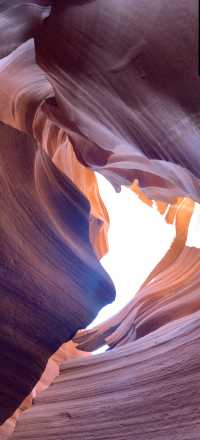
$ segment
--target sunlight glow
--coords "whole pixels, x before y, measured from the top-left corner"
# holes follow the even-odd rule
[[[109,238],[109,253],[100,261],[105,269],[110,275],[115,285],[117,294],[115,302],[102,309],[95,320],[90,326],[90,328],[112,316],[130,301],[141,285],[155,266],[165,254],[169,248],[172,241],[175,236],[175,229],[174,225],[168,225],[158,211],[144,204],[131,190],[123,187],[121,193],[116,193],[112,186],[104,177],[97,175],[101,195],[109,214],[110,219]]]

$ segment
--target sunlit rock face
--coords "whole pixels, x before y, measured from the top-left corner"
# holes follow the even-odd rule
[[[187,233],[195,202],[200,202],[199,105],[200,82],[197,70],[197,0],[156,1],[144,0],[57,0],[53,1],[0,0],[0,289],[0,352],[0,435],[3,440],[10,434],[19,415],[31,405],[32,399],[36,396],[35,405],[19,419],[13,439],[66,439],[75,440],[108,439],[185,440],[200,438],[198,385],[199,378],[199,250],[186,247]],[[99,192],[94,171],[100,171],[118,191],[122,185],[127,185],[149,206],[156,206],[169,223],[175,223],[176,236],[168,252],[147,278],[132,301],[116,317],[90,331],[84,330],[102,307],[115,299],[115,289],[111,280],[98,261],[108,250],[107,237],[109,218]],[[62,362],[75,357],[84,357],[64,365],[53,386],[38,397],[38,393],[52,382]],[[95,359],[88,353],[106,343],[112,350]]]

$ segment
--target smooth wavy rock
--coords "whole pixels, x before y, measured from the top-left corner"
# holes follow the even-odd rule
[[[199,105],[200,81],[197,67],[197,28],[198,0],[161,1],[137,0],[0,0],[0,122],[0,180],[0,283],[1,291],[0,348],[0,424],[7,419],[0,432],[4,439],[12,430],[17,416],[36,399],[32,408],[19,419],[14,439],[27,440],[96,439],[135,440],[195,440],[200,437],[199,410],[200,396],[197,385],[199,380],[199,323],[200,313],[199,288],[200,250],[185,246],[188,228],[194,206],[193,200],[200,202]],[[176,237],[166,255],[150,274],[133,300],[114,318],[90,331],[76,332],[89,324],[101,308],[115,298],[115,288],[98,261],[108,248],[107,237],[109,219],[98,190],[95,171],[101,172],[119,190],[122,185],[130,186],[144,202],[157,207],[167,221],[176,225]],[[66,363],[55,383],[38,398],[38,392],[47,387],[58,373],[60,362],[75,356],[88,358]],[[105,343],[115,349],[95,358],[79,350],[92,350]],[[75,342],[70,341],[76,333]]]
[[[0,59],[6,56],[28,39],[34,36],[39,26],[44,19],[49,15],[51,8],[50,6],[52,2],[51,0],[0,0]]]
[[[107,344],[111,347],[123,345],[129,341],[134,340],[136,336],[134,331],[133,318],[135,300],[134,300],[115,316],[99,326],[91,330],[86,330],[78,332],[74,339],[75,343],[84,350],[94,350],[102,345]],[[148,277],[142,287],[146,285],[167,267],[172,264],[184,248],[187,237],[188,227],[193,211],[194,203],[188,199],[178,199],[170,206],[158,201],[157,206],[161,214],[165,215],[167,222],[172,223],[175,221],[176,229],[176,236],[174,242],[165,256]],[[0,438],[2,430],[6,433],[4,438],[7,438],[6,428],[10,428],[14,429],[14,425],[20,414],[31,406],[32,400],[37,394],[51,384],[55,376],[59,374],[59,365],[67,359],[69,359],[73,356],[79,357],[84,355],[88,356],[89,352],[84,352],[76,349],[74,343],[70,342],[61,347],[57,353],[50,358],[41,379],[34,389],[29,397],[24,401],[11,420],[7,421],[5,425],[0,428]],[[74,164],[70,169],[75,172],[77,179],[79,174],[76,174],[77,168],[74,162],[70,162],[70,156],[68,156],[68,160],[64,160],[66,153],[62,152],[64,136],[58,136],[61,142],[61,147],[62,155],[58,154],[59,161],[56,160],[58,166],[68,169],[70,164]],[[148,205],[153,206],[153,201],[147,199],[136,184],[132,185],[132,189]],[[53,131],[51,131],[52,135],[48,139],[56,139],[53,135]],[[55,149],[57,152],[57,143],[54,143]],[[80,173],[79,181],[83,175]],[[80,163],[80,170],[82,166]],[[50,153],[47,148],[47,152]]]
[[[19,47],[6,57],[0,60],[0,120],[6,124],[10,125],[22,131],[33,134],[33,126],[35,116],[40,106],[44,100],[55,95],[54,94],[53,90],[45,74],[36,63],[35,56],[34,41],[31,39],[19,46]]]
[[[65,130],[51,121],[45,113],[44,108],[46,104],[43,104],[39,108],[33,120],[33,133],[34,137],[41,146],[47,153],[54,163],[77,187],[85,196],[88,200],[90,204],[90,221],[89,230],[90,240],[97,254],[98,258],[102,258],[108,250],[108,239],[109,217],[105,206],[99,192],[97,180],[94,171],[83,165],[76,157],[73,147]]]
[[[113,317],[90,330],[85,330],[78,332],[74,339],[78,346],[82,350],[94,350],[106,344],[112,348],[116,346],[124,345],[128,342],[133,341],[178,318],[192,313],[200,309],[200,303],[198,294],[199,288],[199,277],[200,253],[198,249],[185,247],[184,250],[173,265],[147,284],[142,288],[138,292],[131,302],[127,304],[124,308]]]
[[[112,282],[98,261],[89,239],[89,217],[90,209],[88,201],[69,179],[58,170],[43,150],[37,147],[32,138],[1,123],[0,128],[1,146],[0,151],[0,176],[1,186],[0,209],[1,213],[0,224],[1,233],[0,268],[1,301],[0,342],[1,347],[0,380],[1,387],[0,400],[0,423],[6,420],[15,410],[36,384],[45,368],[48,358],[66,341],[71,339],[77,330],[88,325],[104,305],[114,300],[115,292]]]
[[[35,397],[41,392],[45,390],[53,381],[55,377],[59,375],[59,368],[60,364],[69,360],[74,359],[80,357],[86,357],[92,354],[82,351],[78,350],[73,342],[69,341],[61,346],[56,353],[51,356],[48,361],[45,369],[40,379],[29,395],[27,396],[13,415],[2,424],[0,426],[0,440],[7,440],[12,434],[15,428],[17,419],[21,416],[22,413],[31,407],[34,402]]]
[[[200,79],[198,75],[197,56],[197,28],[198,4],[197,0],[182,0],[165,3],[161,0],[156,0],[152,3],[147,0],[136,1],[130,0],[55,2],[50,16],[44,21],[35,37],[37,60],[41,67],[45,70],[54,90],[56,99],[47,104],[49,114],[65,127],[79,159],[85,164],[103,173],[118,188],[123,184],[130,184],[137,178],[149,197],[169,201],[169,197],[184,196],[200,201],[199,110]]]
[[[64,439],[69,440],[103,440],[107,439],[122,440],[161,440],[195,440],[199,438],[200,428],[200,393],[197,384],[200,378],[199,363],[200,321],[200,311],[192,315],[173,322],[142,338],[119,349],[86,359],[69,362],[62,367],[61,375],[57,378],[53,385],[36,399],[35,405],[20,418],[12,440],[50,440]]]
[[[162,325],[175,319],[191,313],[191,307],[193,311],[200,309],[200,304],[194,285],[198,286],[200,282],[198,270],[200,263],[200,250],[195,248],[190,248],[185,245],[188,234],[188,230],[194,207],[194,202],[189,199],[179,199],[172,205],[168,205],[158,202],[158,208],[165,217],[167,222],[171,223],[175,222],[176,233],[175,237],[168,251],[146,279],[134,297],[124,308],[111,318],[99,325],[89,330],[81,330],[74,336],[74,341],[81,350],[93,351],[106,344],[111,348],[125,344],[152,331]],[[150,200],[143,197],[143,193],[134,185],[134,191],[138,193],[145,203],[151,204]],[[139,329],[143,326],[143,330]]]
[[[46,152],[50,157],[55,165],[72,180],[79,189],[86,196],[90,203],[91,208],[90,225],[90,239],[99,258],[103,256],[108,250],[107,235],[109,223],[109,218],[102,200],[100,196],[96,179],[94,172],[79,162],[74,153],[73,148],[65,131],[50,120],[43,110],[43,107],[47,99],[54,96],[53,89],[45,74],[36,63],[33,38],[22,45],[5,58],[0,61],[0,120],[24,132],[32,134],[36,141]]]

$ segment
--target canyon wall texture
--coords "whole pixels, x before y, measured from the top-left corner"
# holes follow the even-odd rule
[[[72,440],[143,439],[189,440],[200,438],[199,413],[200,395],[198,389],[199,374],[200,250],[186,245],[188,230],[195,203],[200,203],[200,154],[199,141],[200,81],[198,73],[198,0],[48,0],[0,0],[0,291],[0,438],[4,440],[11,436],[17,420],[13,439]],[[130,303],[114,317],[91,330],[85,329],[102,307],[115,300],[115,287],[98,260],[108,251],[109,217],[100,195],[95,172],[103,174],[118,191],[126,184],[141,200],[164,215],[167,222],[176,225],[176,236],[168,252],[148,277]],[[90,353],[105,344],[110,347],[106,353],[94,358]]]

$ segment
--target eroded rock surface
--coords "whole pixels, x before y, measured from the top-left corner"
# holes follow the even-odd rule
[[[164,2],[160,0],[35,0],[0,0],[0,315],[0,424],[0,435],[3,440],[11,433],[18,415],[30,405],[36,396],[35,405],[20,418],[13,438],[26,439],[114,439],[118,440],[139,439],[193,440],[200,437],[198,384],[199,376],[199,249],[186,247],[187,233],[195,202],[200,202],[199,103],[200,84],[197,55],[198,43],[197,32],[198,0],[180,0]],[[109,225],[109,217],[99,193],[95,171],[99,171],[120,191],[121,185],[128,185],[147,204],[157,207],[167,222],[176,224],[176,237],[166,255],[151,273],[131,303],[115,317],[91,331],[84,330],[102,307],[115,299],[115,288],[98,261],[108,250],[107,234]],[[95,359],[88,353],[106,342],[113,350]],[[84,359],[67,362],[52,387],[39,396],[39,391],[46,388],[59,373],[59,364],[74,357]]]

